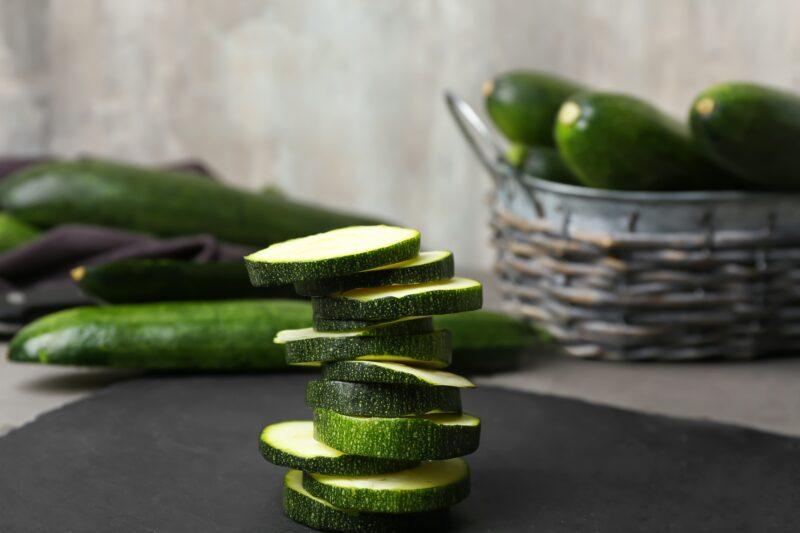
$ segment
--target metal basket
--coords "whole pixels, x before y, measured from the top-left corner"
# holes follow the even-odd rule
[[[507,310],[533,321],[554,336],[570,355],[615,360],[684,360],[717,357],[742,359],[774,354],[795,353],[800,349],[800,195],[791,193],[717,192],[634,192],[608,191],[550,182],[520,174],[503,162],[501,144],[464,100],[447,93],[446,102],[464,136],[494,180],[495,189],[491,199],[493,243],[497,250],[495,269]]]

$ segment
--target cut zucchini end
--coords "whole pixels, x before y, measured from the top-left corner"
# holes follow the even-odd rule
[[[313,421],[284,421],[266,426],[261,433],[260,440],[263,445],[300,458],[307,458],[322,457],[333,458],[343,456],[344,453],[334,449],[314,439],[313,434]]]

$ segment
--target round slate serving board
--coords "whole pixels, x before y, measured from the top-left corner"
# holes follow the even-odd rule
[[[266,463],[258,454],[257,443],[261,427],[276,420],[310,418],[303,404],[304,385],[311,375],[276,374],[267,376],[154,376],[115,385],[91,397],[45,415],[0,439],[0,531],[271,532],[308,531],[281,515],[282,469]],[[474,477],[471,497],[451,510],[447,527],[455,531],[507,532],[734,531],[791,531],[800,521],[800,440],[721,425],[656,417],[559,398],[482,388],[464,393],[465,409],[483,418],[482,446],[469,459]]]

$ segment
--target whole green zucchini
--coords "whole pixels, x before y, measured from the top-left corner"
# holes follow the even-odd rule
[[[267,244],[347,226],[380,223],[370,218],[340,213],[287,200],[277,195],[252,193],[180,173],[147,169],[113,163],[93,161],[76,161],[45,164],[23,169],[0,184],[0,208],[34,227],[47,228],[66,223],[82,223],[127,229],[162,236],[172,236],[207,233],[227,242],[262,246]]]
[[[777,89],[749,83],[724,83],[709,88],[699,94],[693,104],[689,117],[692,133],[698,144],[720,165],[746,180],[769,188],[787,190],[800,188],[800,95]]]
[[[291,285],[264,288],[251,286],[244,262],[202,263],[164,259],[131,259],[94,266],[79,267],[72,270],[72,277],[84,292],[102,301],[110,303],[136,303],[166,301],[189,301],[254,298],[298,298]]]
[[[237,301],[148,304],[76,308],[49,315],[24,327],[11,341],[8,356],[11,361],[146,369],[231,370],[254,370],[286,368],[284,347],[273,343],[273,338],[282,329],[308,327],[311,323],[311,307],[304,301],[279,300],[257,301]]]
[[[483,84],[483,90],[486,109],[496,127],[511,141],[527,145],[554,146],[553,127],[560,105],[573,93],[583,90],[582,86],[565,79],[547,73],[532,71],[514,71],[501,74]]]
[[[8,358],[13,361],[68,365],[103,366],[148,369],[230,370],[240,371],[287,368],[284,346],[272,343],[279,330],[304,328],[312,325],[311,307],[306,301],[261,300],[143,304],[76,308],[46,316],[24,327],[11,341]],[[435,316],[435,327],[449,329],[453,334],[453,370],[466,372],[483,372],[507,370],[516,366],[522,353],[536,341],[536,332],[518,319],[488,311],[475,311],[454,315]]]
[[[675,190],[732,189],[741,188],[741,182],[731,174],[712,163],[699,149],[693,141],[686,125],[675,120],[648,103],[628,95],[600,92],[584,92],[572,96],[561,106],[555,130],[556,144],[563,159],[584,185],[605,189],[646,191],[663,190]]]

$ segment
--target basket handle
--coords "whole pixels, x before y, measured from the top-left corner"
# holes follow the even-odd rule
[[[471,107],[461,98],[450,91],[445,91],[445,102],[459,129],[481,163],[497,184],[501,177],[501,172],[496,163],[504,154],[501,143],[488,127]]]

